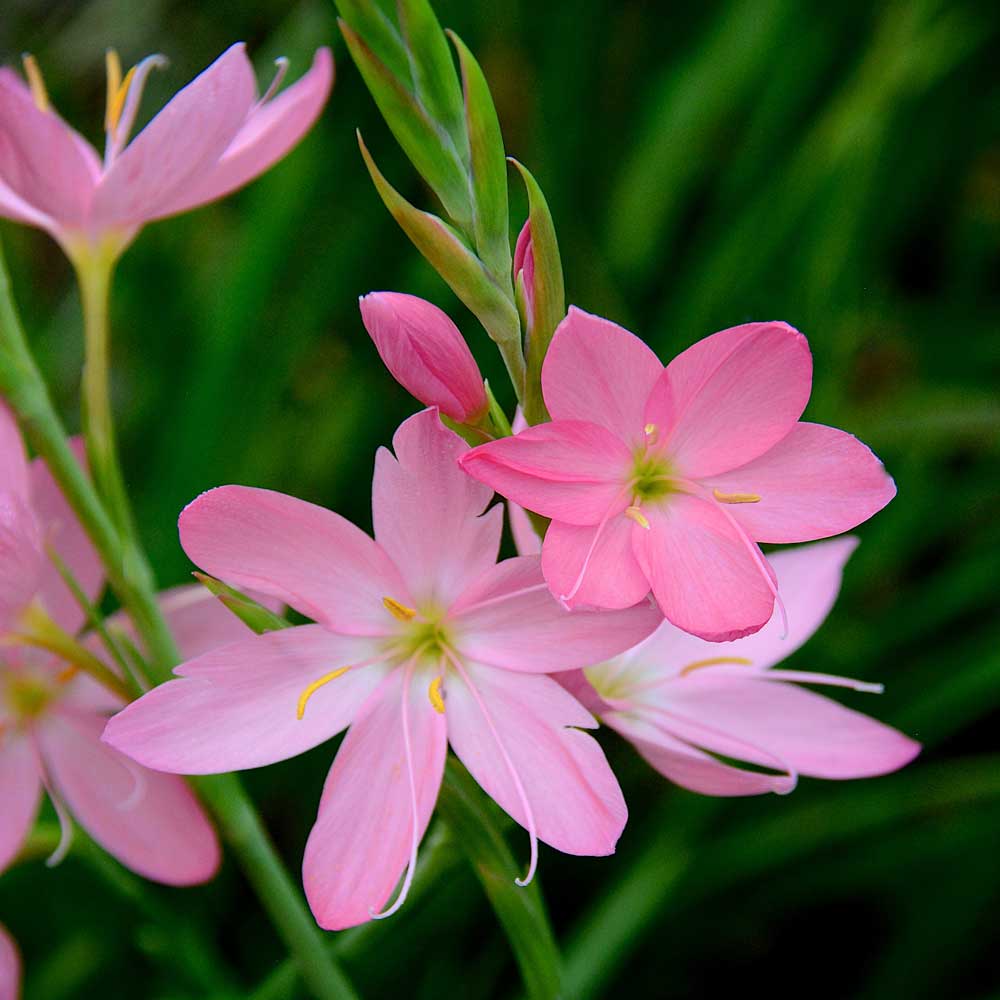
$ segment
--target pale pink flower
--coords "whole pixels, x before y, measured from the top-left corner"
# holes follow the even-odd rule
[[[115,254],[125,247],[146,222],[191,209],[227,194],[258,176],[292,149],[317,119],[332,85],[333,65],[329,49],[318,49],[311,71],[283,93],[273,96],[287,63],[280,59],[278,76],[263,98],[258,96],[254,73],[241,42],[233,46],[171,100],[133,140],[129,140],[148,72],[165,61],[159,55],[146,58],[123,78],[116,54],[108,52],[108,96],[105,120],[106,141],[103,158],[51,108],[37,64],[28,56],[25,61],[29,86],[10,68],[0,69],[0,215],[47,230],[75,257],[83,248],[101,245]]]
[[[64,830],[57,858],[69,847],[70,812],[93,837],[124,864],[148,878],[177,885],[201,882],[213,876],[220,859],[215,834],[192,794],[180,779],[145,770],[99,740],[109,713],[119,710],[125,702],[57,655],[31,640],[54,629],[70,638],[80,631],[86,618],[46,553],[54,549],[89,597],[95,601],[103,588],[103,575],[97,555],[45,466],[38,460],[28,463],[10,411],[0,402],[0,511],[6,512],[0,534],[0,782],[0,871],[13,860],[31,829],[44,789],[48,790]],[[192,611],[179,610],[179,623],[192,648],[232,638],[231,615],[219,606],[215,613],[219,626],[213,636],[203,631],[198,642],[191,642],[194,625],[201,629],[205,617],[192,621]],[[32,587],[21,587],[16,577],[22,572]]]
[[[21,995],[20,985],[21,981],[21,965],[19,953],[15,943],[4,927],[0,924],[0,1000],[17,1000]]]
[[[772,571],[756,543],[808,541],[845,532],[879,511],[894,495],[895,486],[871,451],[851,435],[829,427],[799,421],[811,390],[811,357],[805,337],[784,323],[751,323],[717,333],[691,346],[665,368],[641,340],[613,323],[573,308],[556,332],[542,370],[543,395],[552,421],[473,449],[460,460],[466,471],[513,501],[552,520],[543,544],[542,569],[553,594],[570,606],[629,607],[652,591],[665,616],[680,628],[714,642],[754,633],[771,618],[777,591]]]
[[[627,653],[584,671],[560,675],[560,681],[605,723],[626,738],[653,767],[675,783],[703,794],[729,796],[792,791],[799,775],[830,779],[862,778],[892,772],[913,760],[921,745],[896,730],[799,686],[803,684],[828,685],[880,693],[881,686],[823,674],[774,668],[809,639],[830,612],[840,587],[844,564],[858,542],[850,536],[779,552],[771,561],[788,606],[790,631],[784,640],[778,614],[756,634],[726,643],[708,643],[665,622],[652,636]],[[767,770],[744,770],[719,758],[745,762]]]
[[[568,854],[611,854],[627,816],[620,790],[597,742],[581,730],[594,727],[594,719],[547,673],[602,661],[652,632],[660,617],[648,604],[621,612],[566,612],[548,594],[537,557],[496,562],[503,514],[499,505],[484,513],[492,491],[464,475],[455,462],[467,445],[442,426],[436,410],[426,410],[405,421],[394,436],[394,453],[378,451],[373,487],[374,539],[329,510],[271,491],[234,486],[217,488],[196,499],[180,517],[181,542],[191,558],[211,574],[280,598],[317,623],[270,632],[207,654],[177,668],[181,678],[156,688],[110,721],[104,739],[149,767],[186,773],[209,773],[261,766],[302,753],[350,726],[330,771],[304,857],[304,885],[319,924],[334,930],[394,912],[406,897],[419,843],[437,799],[448,743],[480,784],[531,836],[529,879],[535,868],[537,838]],[[405,870],[405,880],[393,905],[381,912]]]
[[[437,407],[445,415],[460,424],[474,424],[484,416],[488,405],[482,376],[465,339],[447,314],[429,302],[412,295],[390,292],[372,292],[358,300],[363,321],[385,365],[400,384],[425,405]]]

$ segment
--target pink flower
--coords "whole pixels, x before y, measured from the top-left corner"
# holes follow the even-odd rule
[[[38,460],[28,464],[9,409],[0,402],[0,507],[6,514],[1,532],[4,552],[18,551],[18,560],[0,557],[0,762],[0,871],[16,856],[33,823],[44,787],[48,791],[64,828],[58,857],[69,847],[68,810],[104,848],[129,867],[148,878],[180,886],[205,881],[213,875],[219,863],[219,849],[213,830],[186,785],[175,777],[146,771],[99,741],[108,714],[121,708],[124,701],[43,645],[54,631],[70,638],[84,626],[84,615],[45,552],[54,549],[91,599],[96,600],[103,588],[103,575],[96,554],[44,465]],[[231,624],[227,623],[211,642],[231,636]],[[23,572],[32,585],[26,590],[15,577]],[[221,622],[232,617],[220,607],[215,616]],[[182,612],[181,623],[190,622],[190,612]]]
[[[51,108],[38,66],[30,56],[24,60],[30,87],[8,68],[0,69],[0,215],[49,231],[72,256],[105,241],[112,252],[120,252],[146,222],[193,208],[223,196],[250,181],[286,154],[310,128],[324,105],[332,83],[333,63],[328,49],[317,50],[312,69],[294,85],[271,99],[287,65],[280,59],[278,76],[263,98],[258,98],[254,74],[242,43],[234,45],[170,101],[130,143],[129,139],[148,72],[165,61],[160,56],[147,57],[122,78],[117,55],[109,51],[105,150],[103,158]]]
[[[535,265],[530,220],[526,220],[517,238],[513,262],[513,274],[515,286],[520,280],[523,284],[524,294],[529,328],[534,325],[535,273]]]
[[[4,927],[0,924],[0,1000],[17,1000],[20,996],[21,966],[19,954],[16,945]]]
[[[826,618],[838,594],[845,562],[858,542],[848,537],[780,552],[772,557],[779,586],[787,596],[790,630],[785,640],[777,614],[757,634],[722,644],[708,643],[665,622],[650,638],[613,661],[559,677],[603,722],[623,735],[655,769],[677,784],[703,794],[729,796],[792,791],[799,775],[831,779],[861,778],[889,773],[912,761],[921,746],[898,731],[798,686],[817,683],[880,693],[882,687],[834,676],[772,668],[803,644]],[[769,771],[744,770],[723,761],[720,757],[746,762]]]
[[[430,303],[412,295],[390,292],[373,292],[361,298],[359,303],[364,323],[385,365],[400,384],[425,405],[438,407],[443,414],[460,424],[475,424],[484,416],[488,405],[482,377],[472,354],[460,331],[444,312]]]
[[[595,726],[592,717],[546,673],[602,661],[653,631],[660,617],[648,604],[621,612],[566,612],[548,595],[537,557],[496,561],[503,517],[499,505],[483,514],[492,492],[460,472],[455,460],[467,447],[428,409],[405,421],[394,437],[395,454],[378,452],[373,488],[375,540],[331,511],[270,491],[233,486],[214,489],[194,501],[180,517],[181,544],[195,562],[212,574],[281,598],[317,623],[271,632],[215,651],[178,667],[179,679],[158,687],[110,721],[104,739],[149,767],[187,773],[209,773],[261,766],[302,753],[350,726],[330,771],[304,858],[304,884],[311,907],[322,927],[336,930],[394,912],[407,895],[419,841],[433,811],[449,743],[482,787],[531,835],[530,876],[534,874],[537,837],[567,854],[603,855],[612,852],[627,816],[619,788],[596,741],[581,730]],[[406,878],[393,906],[381,912],[405,869]]]
[[[771,618],[777,592],[772,570],[755,543],[807,541],[845,532],[879,511],[894,495],[895,486],[871,451],[848,433],[799,420],[811,390],[811,358],[805,338],[784,323],[753,323],[725,330],[695,344],[664,367],[638,338],[613,323],[573,308],[556,331],[542,371],[543,395],[553,421],[474,449],[460,459],[464,470],[515,502],[552,519],[542,547],[543,572],[552,592],[569,606],[629,607],[652,590],[665,616],[679,628],[712,641],[726,641],[755,632]]]

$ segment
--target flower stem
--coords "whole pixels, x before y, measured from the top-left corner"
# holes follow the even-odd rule
[[[129,612],[150,656],[150,679],[157,683],[170,679],[172,668],[180,658],[157,601],[155,580],[146,556],[134,535],[122,536],[76,459],[28,345],[13,299],[4,258],[0,247],[0,390],[16,413],[30,442],[44,460],[98,551],[113,589]],[[234,775],[199,780],[198,787],[291,954],[295,957],[302,975],[319,1000],[355,1000],[356,993],[323,947],[323,938],[265,832],[251,802]],[[108,471],[111,481],[122,481],[117,467]],[[125,518],[132,523],[126,496],[122,489]],[[98,447],[114,441],[109,431]]]

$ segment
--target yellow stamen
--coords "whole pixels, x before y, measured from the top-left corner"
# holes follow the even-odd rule
[[[57,683],[65,684],[72,680],[80,671],[80,667],[70,664],[56,676]]]
[[[644,428],[644,432],[649,444],[654,444],[658,436],[658,426],[654,423],[647,423]]]
[[[440,714],[445,714],[445,703],[441,692],[442,678],[439,674],[431,681],[428,691],[428,697],[434,709]]]
[[[753,493],[725,493],[717,489],[713,489],[713,494],[716,500],[723,503],[731,504],[756,503],[761,501],[761,496]]]
[[[107,85],[107,96],[105,126],[106,131],[111,132],[116,128],[120,120],[126,99],[136,71],[136,66],[131,67],[122,80],[121,65],[116,50],[110,49],[106,53]]]
[[[411,620],[416,616],[417,611],[404,605],[390,597],[383,597],[383,605],[396,619],[402,622],[406,622]]]
[[[30,54],[23,54],[22,61],[24,69],[34,101],[39,110],[44,112],[50,109],[50,102],[41,71],[34,56]]]
[[[304,716],[307,703],[314,693],[326,684],[334,680],[348,671],[351,667],[347,666],[332,671],[311,683],[304,689],[298,700],[297,713],[297,719],[302,720]]]
[[[625,509],[624,513],[626,517],[634,521],[646,530],[650,530],[651,525],[649,521],[637,506],[630,506]]]
[[[695,661],[687,665],[680,671],[679,676],[684,676],[694,671],[703,667],[728,664],[750,666],[753,662],[747,658],[737,657],[715,657],[706,659]]]

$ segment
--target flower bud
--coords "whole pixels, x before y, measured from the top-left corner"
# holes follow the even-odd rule
[[[534,285],[535,271],[534,251],[532,241],[530,220],[526,220],[519,234],[516,242],[513,263],[513,274],[515,286],[523,288],[526,316],[529,330],[534,325],[535,293]]]
[[[399,383],[421,402],[439,408],[442,414],[461,424],[477,423],[488,407],[481,374],[469,348],[457,327],[445,313],[430,303],[412,295],[390,292],[373,292],[359,299],[364,324],[386,366]]]

